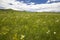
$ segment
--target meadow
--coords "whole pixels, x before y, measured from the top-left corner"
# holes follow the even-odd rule
[[[60,12],[28,12],[24,11],[24,12],[19,11],[7,10],[0,10],[0,40],[60,40]]]

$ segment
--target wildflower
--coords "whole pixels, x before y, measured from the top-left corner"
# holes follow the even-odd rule
[[[56,34],[56,32],[53,33]]]
[[[46,33],[48,33],[46,34],[50,33],[50,31],[49,29]]]
[[[21,35],[21,38],[19,39],[24,39],[25,35]]]

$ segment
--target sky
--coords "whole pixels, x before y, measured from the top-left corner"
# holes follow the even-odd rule
[[[20,11],[24,11],[37,12],[60,12],[60,0],[0,0],[0,9],[11,9]]]
[[[19,1],[23,1],[24,3],[28,3],[32,2],[36,4],[40,4],[45,3],[49,0],[16,0]]]

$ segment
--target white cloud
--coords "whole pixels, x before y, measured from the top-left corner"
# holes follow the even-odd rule
[[[17,1],[15,0],[0,0],[0,4],[2,8],[3,7],[6,9],[10,9],[23,11],[25,10],[25,11],[38,12],[60,12],[60,2],[56,3],[48,4],[39,4],[33,5],[36,4],[31,2],[30,4],[32,5],[27,5],[26,3]],[[10,5],[11,2],[12,5]],[[53,0],[55,1],[57,0]],[[50,0],[48,0],[48,1],[49,1]],[[0,9],[1,9],[1,8],[0,7]]]
[[[47,3],[53,2],[60,1],[60,0],[48,0]]]

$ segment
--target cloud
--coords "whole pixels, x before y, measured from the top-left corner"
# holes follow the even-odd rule
[[[60,0],[48,0],[47,3],[56,2],[60,2]]]
[[[36,4],[32,2],[28,4],[31,4],[29,5],[23,2],[21,2],[14,0],[0,0],[0,10],[2,8],[6,9],[10,9],[22,11],[26,11],[37,12],[60,12],[60,2],[48,4],[49,3],[43,4]],[[48,2],[50,0],[46,1]],[[54,0],[55,1],[57,0]],[[59,1],[60,0],[58,0],[58,1]],[[51,1],[52,1],[52,0],[51,0]]]

